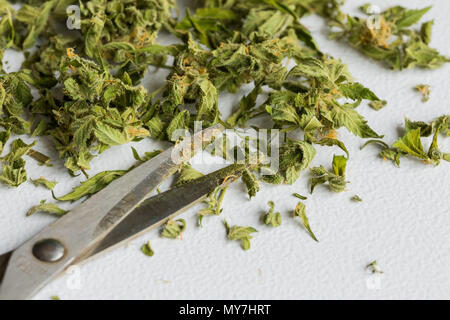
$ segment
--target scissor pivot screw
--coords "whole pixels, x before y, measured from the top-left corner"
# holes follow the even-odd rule
[[[60,241],[53,239],[47,239],[37,242],[33,247],[32,252],[34,256],[39,260],[45,262],[56,262],[60,260],[65,254],[65,248]]]

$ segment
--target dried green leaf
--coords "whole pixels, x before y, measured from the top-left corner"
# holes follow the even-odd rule
[[[315,139],[312,139],[312,142],[323,146],[337,146],[346,153],[348,158],[349,158],[349,153],[344,143],[341,141],[337,139],[331,138],[323,138],[319,140]]]
[[[31,135],[33,137],[42,136],[46,135],[46,132],[48,127],[47,120],[46,122],[43,118],[34,129]]]
[[[363,99],[373,101],[380,101],[380,99],[369,89],[365,87],[362,84],[355,82],[351,83],[347,83],[341,84],[339,88],[342,93],[344,97],[354,100],[361,100]]]
[[[382,12],[372,12],[368,18],[353,17],[344,13],[338,8],[335,9],[335,13],[328,16],[330,20],[329,26],[334,28],[330,36],[332,38],[346,39],[352,46],[373,59],[382,61],[391,68],[395,70],[399,70],[416,67],[430,68],[437,68],[450,61],[449,58],[442,55],[436,50],[428,46],[431,38],[431,33],[432,21],[426,22],[422,25],[420,30],[416,30],[410,27],[419,22],[423,15],[429,11],[431,7],[427,7],[422,9],[409,9],[399,6],[394,6]],[[365,6],[364,11],[368,12],[370,6]]]
[[[224,210],[221,208],[227,189],[228,191],[228,186],[223,187],[219,186],[212,192],[208,195],[208,197],[203,203],[207,205],[207,207],[200,210],[198,214],[199,218],[199,225],[202,226],[202,222],[204,217],[208,215],[218,215]]]
[[[431,41],[432,31],[432,27],[434,23],[434,21],[433,20],[423,23],[421,26],[420,32],[421,36],[423,42],[428,45]]]
[[[18,160],[20,159],[29,152],[36,143],[36,141],[28,145],[20,139],[15,139],[11,144],[10,153],[5,156],[1,158],[0,159],[1,160],[7,163],[13,163]]]
[[[357,202],[362,202],[363,201],[358,195],[354,195],[351,199],[352,201]]]
[[[95,135],[98,139],[98,140],[106,145],[110,146],[119,145],[125,144],[131,142],[132,139],[129,137],[127,133],[121,130],[112,127],[102,123],[97,123],[97,124],[94,130]]]
[[[421,129],[419,128],[412,130],[408,131],[405,135],[394,143],[392,146],[404,152],[413,156],[425,160],[429,159],[427,155],[423,148],[420,138],[420,133]]]
[[[259,183],[254,174],[247,169],[245,169],[242,175],[242,180],[246,186],[250,199],[255,196],[256,196],[256,194],[260,189]]]
[[[301,195],[297,193],[294,193],[293,196],[299,199],[303,200],[307,200],[307,197]]]
[[[293,214],[294,214],[294,217],[299,217],[304,227],[308,232],[313,239],[317,242],[318,242],[318,240],[312,231],[309,224],[309,221],[306,215],[306,207],[302,202],[298,202],[298,203]]]
[[[140,156],[136,149],[133,147],[131,147],[134,159],[140,162],[145,162],[153,158],[163,152],[161,151],[163,150],[154,150],[150,152],[145,152],[144,156]]]
[[[274,209],[275,205],[273,201],[269,201],[268,204],[269,208],[270,206],[269,212],[266,213],[263,217],[263,221],[266,225],[270,225],[269,224],[274,227],[277,227],[281,225],[281,221],[282,221],[280,212],[274,212]]]
[[[402,16],[401,17],[396,23],[397,27],[401,29],[406,28],[416,23],[421,19],[423,15],[429,11],[432,7],[430,6],[425,8],[416,10],[407,10],[402,12]]]
[[[397,166],[400,166],[400,159],[402,155],[401,151],[395,148],[391,148],[388,144],[380,140],[369,140],[359,149],[364,149],[367,145],[371,144],[375,144],[379,146],[382,149],[379,154],[380,157],[386,160],[388,159],[393,161]]]
[[[0,155],[2,154],[3,150],[7,143],[10,137],[10,132],[8,131],[3,131],[1,132],[0,133]]]
[[[333,168],[334,174],[340,176],[345,177],[345,172],[348,159],[343,156],[338,156],[334,155],[332,164]]]
[[[299,177],[301,171],[308,168],[316,153],[315,148],[309,143],[304,141],[294,140],[289,140],[281,146],[280,151],[280,157],[279,168],[282,174],[284,175],[286,183],[293,184]]]
[[[354,108],[349,105],[344,105],[334,108],[332,112],[332,116],[336,127],[338,128],[344,126],[350,131],[356,135],[362,138],[383,138],[374,131],[370,128],[365,119],[354,110]]]
[[[176,141],[181,138],[180,137],[180,136],[173,134],[178,130],[186,130],[188,129],[189,117],[189,113],[187,110],[183,110],[174,117],[170,123],[166,130],[167,134],[168,137],[170,141]]]
[[[240,240],[241,242],[241,246],[243,250],[249,250],[250,248],[250,241],[253,237],[250,235],[253,233],[258,232],[255,228],[248,226],[244,227],[240,226],[236,226],[230,227],[226,221],[224,221],[225,226],[227,231],[227,236],[229,240]]]
[[[56,186],[58,182],[56,181],[50,181],[43,177],[41,177],[37,179],[33,180],[32,178],[31,181],[35,186],[43,186],[50,190],[53,190],[55,186]]]
[[[369,104],[369,105],[372,109],[377,110],[377,111],[382,109],[383,108],[387,105],[387,101],[385,100],[379,100],[375,101],[371,101]]]
[[[60,197],[55,197],[56,200],[61,201],[76,201],[86,196],[92,195],[103,189],[113,181],[127,173],[129,171],[123,170],[116,170],[114,171],[107,171],[101,172],[97,174],[91,178],[81,183],[78,187],[74,188],[72,192]]]
[[[375,273],[384,273],[379,267],[377,261],[378,260],[375,260],[373,261],[366,266],[366,270],[367,268],[370,272]]]
[[[180,237],[181,239],[182,234],[186,228],[186,221],[183,219],[179,219],[177,220],[169,220],[164,227],[164,228],[161,233],[161,236],[167,238],[176,239],[174,238]]]
[[[175,185],[180,185],[186,183],[204,176],[204,174],[198,171],[188,164],[187,164],[182,167],[181,172],[179,176]]]
[[[416,86],[415,87],[414,89],[421,93],[422,97],[422,102],[426,102],[429,100],[431,92],[430,86],[429,85],[421,84]]]
[[[150,241],[148,241],[148,242],[143,245],[142,244],[141,250],[143,254],[149,257],[152,257],[154,254],[154,252],[150,244]]]
[[[338,193],[344,191],[346,186],[348,182],[345,178],[345,172],[346,168],[347,160],[344,156],[336,156],[336,154],[333,158],[333,162],[332,164],[333,168],[333,172],[327,171],[323,166],[311,168],[311,172],[312,172],[314,176],[311,180],[311,194],[317,185],[323,184],[328,182],[331,191]]]
[[[40,164],[38,165],[50,167],[54,166],[50,163],[51,161],[50,157],[47,156],[33,149],[31,149],[27,152],[27,156],[31,157],[32,158]]]
[[[60,207],[55,204],[47,203],[46,204],[46,200],[42,200],[39,205],[33,207],[28,211],[26,215],[30,216],[36,213],[48,213],[53,214],[60,217],[61,216],[65,215],[68,211],[68,210],[61,209]]]
[[[25,162],[21,159],[15,161],[11,164],[3,164],[2,171],[0,177],[0,182],[8,185],[12,187],[17,187],[23,183],[27,181],[27,174],[25,168]]]

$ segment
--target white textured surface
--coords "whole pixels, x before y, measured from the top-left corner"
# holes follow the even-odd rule
[[[428,166],[414,160],[403,159],[400,169],[378,159],[376,147],[359,150],[362,141],[344,130],[338,133],[349,149],[351,157],[347,169],[350,191],[334,195],[322,186],[306,202],[310,225],[321,242],[313,242],[297,220],[290,218],[297,201],[292,195],[292,191],[307,195],[309,174],[305,172],[295,185],[277,187],[264,185],[257,197],[249,201],[240,184],[233,185],[226,196],[222,217],[205,218],[204,228],[195,227],[197,207],[181,215],[189,222],[182,241],[159,238],[158,231],[153,231],[126,246],[82,266],[80,270],[81,290],[73,289],[73,276],[66,275],[54,281],[35,297],[43,300],[57,294],[63,299],[233,299],[381,299],[450,298],[450,177],[449,164],[444,162],[438,167]],[[345,61],[356,78],[390,103],[386,108],[377,112],[364,105],[358,108],[377,132],[385,134],[387,143],[395,141],[405,116],[411,119],[428,121],[449,111],[450,94],[448,80],[450,65],[434,71],[418,70],[393,72],[366,58],[344,44],[327,40],[323,20],[311,16],[304,22],[313,32],[323,50]],[[52,200],[49,191],[27,183],[15,190],[0,186],[0,252],[13,249],[52,221],[51,217],[41,215],[25,218],[25,212],[42,199]],[[433,46],[450,56],[450,38],[449,1],[431,1],[411,0],[402,2],[409,7],[435,6],[424,19],[435,19]],[[60,181],[54,192],[59,195],[69,191],[82,178],[70,179],[59,160],[53,168],[39,167],[31,160],[26,163],[30,178],[43,176]],[[128,145],[110,150],[94,160],[92,174],[102,170],[127,168],[133,161]],[[223,217],[233,224],[254,226],[260,231],[252,241],[252,248],[247,253],[240,249],[239,243],[226,241]],[[284,218],[280,228],[271,228],[261,224],[260,218],[267,208],[266,204],[271,198]],[[330,166],[332,152],[340,153],[338,149],[320,148],[313,164]],[[424,105],[412,87],[420,83],[432,85],[431,100]],[[385,274],[375,277],[367,273],[364,266],[376,258]],[[157,253],[151,258],[144,256],[138,249],[148,239]],[[239,100],[232,95],[226,94],[220,100],[223,113]],[[36,147],[57,159],[49,141],[40,141]],[[157,148],[155,143],[147,141],[134,145],[142,152]],[[352,11],[367,1],[349,1],[345,9]],[[382,8],[402,1],[371,1]],[[440,144],[443,150],[450,151],[450,143],[441,138]],[[359,204],[349,200],[356,193],[365,201]],[[17,56],[9,56],[10,64],[22,60]]]

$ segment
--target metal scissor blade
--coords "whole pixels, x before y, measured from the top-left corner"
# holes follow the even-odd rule
[[[202,148],[203,143],[210,142],[223,130],[223,126],[218,125],[195,134],[192,139],[186,139],[152,159],[142,164],[114,182],[75,208],[14,251],[11,256],[0,289],[0,299],[25,299],[29,298],[66,268],[75,262],[89,256],[98,244],[130,213],[145,200],[158,185],[177,170],[182,163],[186,161]],[[44,250],[49,259],[38,259],[33,254],[35,248]],[[56,255],[53,248],[57,249]]]
[[[89,259],[102,253],[117,247],[149,230],[157,227],[163,224],[169,219],[179,214],[203,200],[213,191],[219,186],[232,181],[233,180],[224,180],[232,174],[236,178],[240,177],[246,165],[231,165],[227,167],[209,174],[190,183],[175,187],[165,192],[150,198],[145,201],[131,213],[111,232],[106,236],[87,259]]]

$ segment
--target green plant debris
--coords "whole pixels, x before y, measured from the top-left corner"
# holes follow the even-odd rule
[[[224,222],[227,232],[227,236],[229,240],[240,240],[241,242],[241,246],[243,250],[249,250],[250,248],[250,241],[253,237],[250,235],[253,233],[258,232],[255,228],[248,226],[243,227],[241,226],[236,226],[230,227],[226,220]]]
[[[37,179],[31,179],[31,182],[36,186],[43,186],[48,189],[51,190],[53,190],[58,183],[57,181],[50,181],[43,177],[41,177]]]
[[[166,238],[175,239],[179,237],[182,238],[182,233],[185,231],[186,227],[186,221],[183,219],[174,220],[170,219],[165,225],[161,233],[161,236]]]
[[[431,92],[431,88],[429,85],[421,84],[416,86],[415,85],[414,89],[419,92],[422,96],[422,102],[426,102],[429,101]]]
[[[319,241],[311,229],[308,218],[306,214],[306,207],[302,202],[298,202],[293,214],[294,217],[299,217],[304,227],[313,239],[314,240],[317,242]]]
[[[317,167],[312,168],[311,171],[314,176],[311,180],[311,194],[317,185],[323,184],[328,182],[331,191],[338,193],[344,191],[348,182],[345,177],[346,166],[348,159],[343,156],[334,155],[332,164],[333,170],[332,172],[326,170],[323,166]]]
[[[303,196],[297,193],[293,193],[293,196],[301,200],[306,200],[309,199],[305,196]]]
[[[273,227],[277,227],[281,225],[282,220],[281,213],[279,212],[275,212],[274,207],[275,209],[275,205],[273,201],[269,201],[268,204],[269,208],[270,206],[269,212],[266,213],[263,217],[263,221],[266,225],[270,225]]]
[[[68,212],[70,211],[62,209],[57,205],[52,203],[46,203],[46,200],[42,200],[39,205],[34,206],[30,208],[26,215],[30,216],[36,213],[47,213],[55,215],[59,217],[64,215]]]
[[[387,105],[387,101],[385,100],[376,100],[378,101],[373,101],[369,102],[369,106],[375,110],[381,110],[383,108]]]
[[[380,274],[384,273],[380,268],[377,262],[377,260],[374,260],[366,266],[366,269],[373,273],[377,273]]]
[[[381,61],[389,67],[395,70],[399,70],[417,67],[432,69],[437,68],[450,61],[450,59],[429,46],[433,21],[424,21],[418,29],[414,27],[432,7],[428,7],[421,9],[410,9],[399,6],[393,6],[378,14],[364,10],[368,17],[354,17],[344,13],[338,8],[330,12],[324,12],[323,15],[328,18],[331,29],[330,37],[334,39],[340,39],[344,40],[370,58]],[[324,2],[338,2],[330,0]]]
[[[149,257],[152,257],[154,255],[154,251],[151,246],[150,243],[150,241],[148,241],[148,242],[141,246],[141,252],[145,255]]]
[[[207,207],[200,210],[198,213],[199,220],[198,221],[199,225],[202,226],[202,222],[204,217],[210,215],[220,215],[220,214],[223,210],[222,205],[224,198],[228,188],[228,186],[223,187],[219,185],[213,192],[209,194],[207,198],[203,203],[207,205]]]
[[[450,136],[450,115],[444,115],[429,123],[421,121],[411,121],[406,118],[404,127],[405,131],[404,136],[399,138],[391,147],[386,143],[380,140],[368,140],[361,148],[361,149],[370,144],[375,144],[381,147],[380,157],[391,160],[398,166],[400,166],[400,160],[402,156],[409,156],[418,159],[427,164],[439,165],[441,160],[450,161],[450,153],[443,152],[439,149],[438,142],[438,138],[440,134],[446,137]],[[427,152],[424,147],[421,138],[432,136],[432,141]]]

